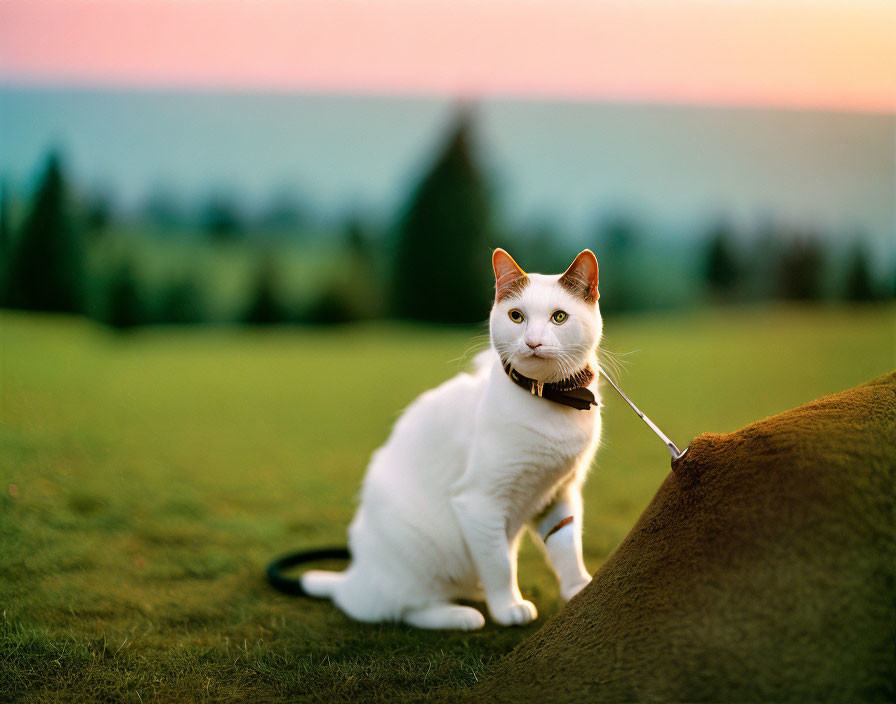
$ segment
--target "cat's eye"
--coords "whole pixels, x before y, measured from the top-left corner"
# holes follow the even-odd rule
[[[551,319],[555,324],[559,325],[564,323],[568,319],[569,315],[565,311],[561,310],[557,310],[552,313]]]
[[[511,309],[508,314],[511,320],[516,323],[522,323],[525,319],[523,314],[517,309]]]

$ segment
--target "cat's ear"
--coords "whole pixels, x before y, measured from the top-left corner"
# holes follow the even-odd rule
[[[492,260],[496,283],[496,302],[516,295],[528,284],[528,278],[526,274],[505,250],[498,248],[493,253]]]
[[[594,303],[599,299],[598,286],[598,264],[594,254],[591,250],[587,249],[580,253],[559,280],[560,284],[572,294],[581,298],[587,303]]]

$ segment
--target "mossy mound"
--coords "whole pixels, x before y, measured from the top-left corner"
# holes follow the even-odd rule
[[[665,481],[627,538],[601,568],[590,585],[531,638],[520,646],[473,692],[478,700],[511,702],[728,701],[896,701],[896,371],[849,391],[829,396],[728,434],[701,434]]]

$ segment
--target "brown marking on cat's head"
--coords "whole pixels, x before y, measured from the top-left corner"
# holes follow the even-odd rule
[[[598,286],[598,264],[594,254],[590,249],[585,249],[578,255],[570,266],[559,279],[558,283],[562,286],[572,295],[579,297],[587,303],[594,303],[599,299]]]
[[[518,297],[529,282],[528,276],[505,250],[498,248],[493,253],[492,261],[496,282],[496,302],[507,299]]]

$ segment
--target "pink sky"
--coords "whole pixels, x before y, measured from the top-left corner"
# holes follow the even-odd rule
[[[896,3],[883,0],[464,0],[180,0],[0,0],[0,80],[31,83],[148,87],[512,96],[829,109],[870,112],[896,112]]]

